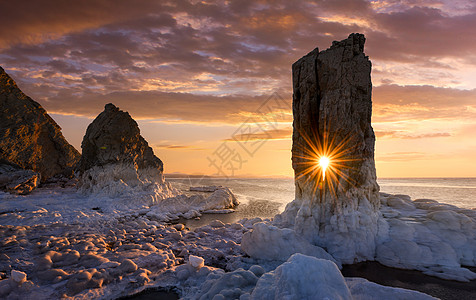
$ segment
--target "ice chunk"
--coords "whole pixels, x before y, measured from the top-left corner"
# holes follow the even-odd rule
[[[11,276],[12,280],[18,284],[20,284],[26,281],[27,279],[27,274],[21,271],[13,270],[11,272]]]
[[[200,290],[198,299],[202,300],[213,299],[239,299],[243,295],[249,294],[259,279],[250,271],[246,271],[242,269],[238,269],[232,272],[226,273],[218,277],[217,274],[211,273],[201,287]]]
[[[294,254],[288,260],[273,271],[263,275],[259,280],[251,295],[251,299],[261,300],[288,299],[347,299],[351,300],[352,296],[345,282],[344,278],[335,264],[331,261],[317,258],[300,254]]]
[[[460,266],[465,265],[476,266],[476,219],[470,211],[458,208],[450,205],[442,204],[432,200],[422,199],[409,202],[408,196],[398,195],[385,195],[382,210],[389,210],[387,205],[393,205],[393,209],[399,213],[393,214],[384,214],[385,219],[379,223],[379,239],[376,250],[376,260],[387,266],[409,269],[414,269],[422,271],[426,274],[452,280],[465,281],[476,279],[476,274]]]
[[[189,265],[198,270],[204,266],[204,259],[201,257],[196,256],[192,255],[190,255],[189,258]]]

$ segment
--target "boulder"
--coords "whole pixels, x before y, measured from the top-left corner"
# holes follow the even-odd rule
[[[10,163],[12,163],[24,169],[33,171],[41,174],[41,180],[45,181],[58,174],[71,176],[73,173],[73,169],[79,160],[80,156],[79,152],[65,140],[58,125],[39,104],[22,92],[11,77],[0,66],[0,158]]]

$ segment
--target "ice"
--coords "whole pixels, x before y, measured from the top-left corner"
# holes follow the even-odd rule
[[[260,222],[253,225],[253,230],[244,234],[243,236],[241,245],[243,250],[251,257],[260,259],[286,261],[289,257],[295,253],[300,253],[319,258],[330,260],[337,264],[337,261],[323,249],[317,246],[310,244],[307,240],[296,234],[296,231],[286,228],[282,229],[262,222]]]
[[[230,190],[222,188],[210,193],[189,196],[179,195],[162,199],[159,190],[141,190],[110,197],[105,193],[78,193],[73,187],[63,188],[49,186],[37,189],[27,196],[0,193],[0,269],[4,274],[0,283],[0,298],[59,298],[64,295],[79,298],[116,298],[153,286],[164,285],[177,287],[182,298],[256,298],[261,288],[268,288],[272,285],[286,286],[282,279],[297,290],[275,288],[278,298],[292,292],[301,295],[313,289],[335,292],[342,291],[322,281],[319,288],[305,284],[306,275],[312,263],[304,263],[298,259],[290,261],[292,257],[305,256],[312,260],[323,259],[338,271],[339,259],[334,259],[327,251],[339,257],[339,251],[359,252],[355,242],[341,241],[343,250],[337,249],[338,239],[324,242],[331,248],[320,247],[321,239],[312,233],[311,223],[294,226],[301,218],[288,218],[284,215],[277,216],[276,220],[244,219],[231,225],[217,220],[191,231],[182,224],[169,225],[162,222],[185,216],[197,216],[209,209],[215,210],[232,209],[237,203]],[[467,210],[429,200],[411,200],[408,196],[382,194],[373,259],[389,266],[420,270],[430,275],[448,279],[466,281],[475,278],[475,274],[462,266],[475,266],[476,244],[476,211]],[[347,279],[346,284],[355,299],[409,298],[425,299],[425,295],[415,294],[410,291],[383,287],[360,279]],[[366,216],[363,210],[353,214],[343,211],[344,222],[340,218],[328,219],[334,224],[330,230],[340,229],[342,239],[352,234],[366,235]],[[22,284],[17,284],[13,275],[16,271],[24,273],[26,277]],[[307,211],[303,205],[296,208],[300,215],[313,214],[318,211]],[[366,247],[372,244],[361,238]]]
[[[354,300],[379,300],[383,299],[402,300],[412,299],[413,300],[423,300],[438,299],[428,295],[420,292],[408,290],[400,288],[396,288],[379,285],[362,278],[346,278],[346,283],[351,293]]]
[[[233,212],[233,208],[237,206],[239,202],[233,194],[231,190],[227,188],[219,188],[207,197],[200,195],[187,196],[185,195],[180,195],[162,200],[159,205],[151,206],[149,211],[147,212],[147,216],[157,221],[169,221],[180,217],[191,218],[199,216],[203,213],[224,213],[223,209],[227,209],[226,213]]]
[[[27,274],[21,271],[13,270],[11,272],[11,277],[14,282],[18,284],[20,284],[26,281],[27,279]]]
[[[196,270],[200,270],[204,265],[204,259],[200,257],[192,255],[190,255],[189,258],[189,265],[196,269]]]
[[[176,196],[179,192],[166,181],[164,181],[162,173],[153,168],[138,169],[134,165],[130,165],[126,163],[116,163],[103,166],[95,166],[81,174],[78,186],[80,192],[87,195],[94,194],[99,196],[103,196],[115,198],[120,197],[133,197],[137,199],[140,195],[151,199],[152,201],[157,202],[163,199]]]
[[[297,253],[292,255],[288,260],[273,271],[265,274],[260,278],[256,286],[251,294],[251,299],[258,299],[263,300],[270,299],[347,299],[351,300],[352,296],[347,286],[344,278],[340,272],[336,264],[331,261],[308,256]]]
[[[476,266],[476,215],[474,211],[463,209],[450,205],[442,204],[432,200],[419,200],[411,201],[410,197],[402,195],[395,195],[381,194],[382,211],[384,218],[379,229],[379,240],[376,253],[376,260],[387,266],[409,269],[421,270],[426,274],[452,280],[465,281],[476,279],[476,274],[461,265]]]
[[[198,186],[196,187],[190,187],[189,189],[190,191],[205,192],[213,192],[219,189],[223,188],[223,186]]]
[[[314,245],[324,248],[339,262],[349,264],[361,261],[371,260],[375,257],[376,237],[378,233],[378,225],[381,214],[367,198],[364,192],[360,194],[349,194],[347,199],[342,200],[341,206],[335,207],[334,201],[340,201],[329,199],[324,203],[316,203],[308,199],[297,199],[288,204],[282,214],[275,216],[274,221],[274,225],[281,228],[287,228],[291,229]]]

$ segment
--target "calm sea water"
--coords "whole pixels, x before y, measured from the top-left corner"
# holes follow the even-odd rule
[[[220,217],[221,221],[234,222],[244,218],[251,218],[256,217],[269,218],[284,210],[285,205],[294,199],[294,184],[293,179],[283,178],[278,179],[272,178],[244,178],[222,179],[216,178],[208,179],[185,179],[168,179],[174,186],[185,191],[191,186],[204,185],[223,185],[231,188],[241,203],[235,213]],[[439,202],[446,203],[469,209],[476,208],[476,178],[413,178],[387,179],[383,178],[378,180],[381,192],[393,194],[403,194],[411,196],[413,200],[422,198],[433,199]],[[200,221],[193,221],[201,224],[205,224],[212,220],[216,219],[217,215],[210,215],[208,216],[203,216]]]

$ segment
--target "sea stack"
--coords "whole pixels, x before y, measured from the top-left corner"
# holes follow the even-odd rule
[[[163,162],[155,156],[152,149],[141,135],[139,127],[135,120],[128,113],[121,110],[113,104],[105,104],[105,108],[88,127],[82,142],[82,154],[79,166],[80,176],[80,190],[84,191],[105,193],[111,196],[116,196],[120,194],[154,189],[158,187],[168,189],[163,176]]]
[[[292,228],[312,243],[324,248],[337,259],[344,263],[349,263],[374,259],[379,216],[379,187],[376,181],[376,173],[374,159],[375,136],[371,124],[372,103],[371,98],[371,62],[364,53],[365,36],[361,34],[351,34],[347,39],[333,43],[329,49],[320,52],[317,48],[292,65],[293,87],[293,134],[292,163],[295,174],[295,200],[287,206],[285,212],[276,220]],[[323,156],[329,156],[330,162],[325,178],[318,159]]]
[[[65,140],[58,125],[39,104],[22,92],[11,77],[0,66],[0,160],[7,162],[4,169],[13,168],[18,174],[18,168],[35,171],[41,175],[41,181],[45,181],[56,175],[73,175],[72,171],[80,157],[79,152]],[[28,181],[32,183],[31,176]]]

